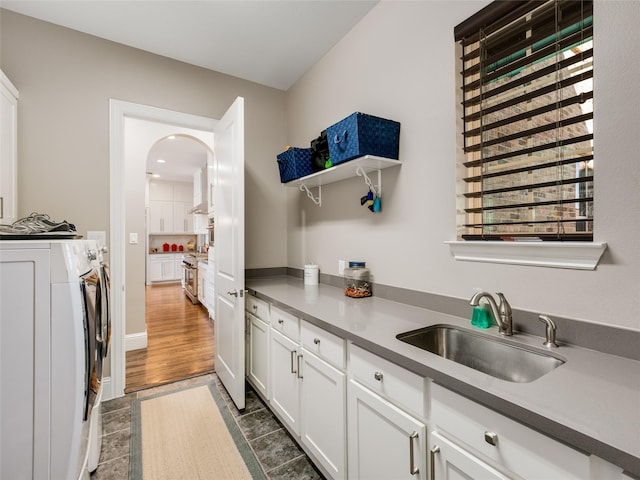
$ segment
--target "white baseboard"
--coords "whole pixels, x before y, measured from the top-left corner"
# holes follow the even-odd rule
[[[143,332],[125,335],[125,352],[139,349],[143,349],[147,347],[147,334],[146,330]]]

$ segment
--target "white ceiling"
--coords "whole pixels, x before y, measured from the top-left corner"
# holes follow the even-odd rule
[[[0,7],[19,13],[133,47],[286,91],[293,84],[355,25],[360,21],[379,0],[133,0],[96,0],[90,1],[68,0],[0,0]]]

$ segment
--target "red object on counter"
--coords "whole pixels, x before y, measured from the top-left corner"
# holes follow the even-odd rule
[[[169,245],[168,243],[164,243],[163,246],[163,250],[164,252],[168,252],[169,250]]]
[[[177,246],[176,244],[172,244],[171,247],[171,251],[175,252],[176,250],[177,252]]]
[[[178,249],[180,252],[184,251],[184,247],[183,245],[179,245]]]

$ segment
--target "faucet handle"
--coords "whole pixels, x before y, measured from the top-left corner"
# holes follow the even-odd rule
[[[501,315],[511,316],[512,314],[512,310],[510,305],[506,299],[503,293],[499,292],[496,292],[496,296],[498,296],[499,300],[499,310]]]
[[[556,348],[559,346],[556,342],[556,330],[557,328],[555,323],[549,316],[545,315],[539,315],[538,319],[546,325],[545,332],[546,340],[542,345],[548,348]]]

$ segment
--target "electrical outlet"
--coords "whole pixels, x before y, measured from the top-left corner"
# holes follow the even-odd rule
[[[338,273],[339,275],[343,275],[345,267],[345,261],[343,260],[338,260]]]

